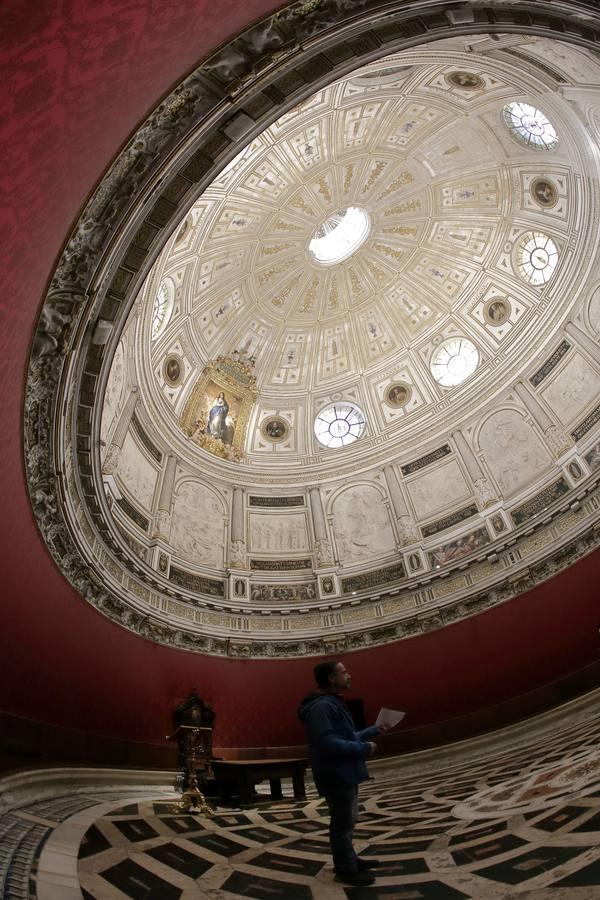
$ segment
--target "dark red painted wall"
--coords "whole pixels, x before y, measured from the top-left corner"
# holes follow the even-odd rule
[[[48,556],[31,516],[23,477],[21,415],[28,346],[44,288],[62,244],[85,199],[128,136],[163,95],[212,48],[278,4],[270,0],[50,0],[5,2],[0,6],[2,118],[0,153],[0,263],[3,276],[0,293],[0,544],[2,548],[0,618],[0,710],[97,733],[144,741],[162,740],[173,704],[195,686],[219,711],[216,743],[222,746],[255,746],[299,743],[303,740],[293,712],[297,699],[311,683],[312,660],[249,662],[203,658],[148,643],[111,624],[85,604],[65,583]],[[364,697],[369,715],[382,703],[408,709],[407,727],[457,715],[531,689],[581,667],[598,658],[596,628],[600,619],[592,558],[528,595],[482,616],[423,637],[351,655],[347,662],[355,678],[355,693]]]

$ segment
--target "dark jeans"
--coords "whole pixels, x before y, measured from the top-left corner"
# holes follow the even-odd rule
[[[332,855],[335,869],[342,871],[357,871],[357,856],[354,850],[352,841],[353,835],[353,830],[357,820],[358,806],[358,786],[352,787],[341,787],[329,790],[325,796],[330,814],[329,836]]]

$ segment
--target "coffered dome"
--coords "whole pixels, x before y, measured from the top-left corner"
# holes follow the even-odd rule
[[[352,401],[364,411],[365,433],[333,463],[368,466],[391,454],[419,455],[424,446],[444,440],[449,431],[488,406],[555,336],[586,288],[596,234],[579,228],[574,209],[594,209],[589,178],[594,176],[590,138],[561,91],[550,91],[542,72],[532,73],[531,61],[549,42],[528,40],[529,65],[511,51],[473,57],[460,44],[420,48],[386,57],[324,88],[279,119],[241,150],[202,194],[160,256],[140,296],[134,341],[136,373],[148,411],[178,455],[183,452],[179,421],[191,389],[208,362],[236,350],[253,359],[259,394],[245,433],[242,464],[250,472],[295,472],[300,482],[330,476],[332,459],[315,438],[314,423],[322,408],[333,402]],[[162,297],[162,310],[176,294],[176,310],[156,339],[156,297]],[[272,440],[260,425],[274,416],[286,423],[286,440]],[[165,361],[171,354],[182,359],[182,377],[175,386],[165,375]],[[201,467],[209,464],[189,442],[184,455]],[[405,403],[389,402],[395,384],[406,386]]]
[[[69,512],[82,553],[100,560],[107,588],[99,599],[79,568],[73,580],[106,614],[152,638],[203,652],[250,656],[304,655],[394,640],[452,622],[514,596],[595,547],[598,512],[600,272],[597,261],[600,64],[590,51],[529,34],[453,36],[365,61],[303,71],[314,83],[295,104],[278,100],[297,75],[293,66],[230,82],[231,109],[218,127],[181,111],[209,101],[238,64],[222,50],[161,106],[169,138],[181,115],[187,127],[142,200],[134,201],[94,277],[95,318],[86,332],[87,356],[64,379],[74,408],[71,431],[61,437]],[[160,117],[156,112],[126,151],[146,153]],[[129,156],[111,172],[118,201]]]

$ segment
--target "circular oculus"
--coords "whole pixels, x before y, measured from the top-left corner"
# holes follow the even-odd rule
[[[346,401],[329,405],[319,412],[315,419],[314,426],[314,432],[318,442],[324,447],[339,448],[351,444],[361,436],[365,427],[365,418],[361,410],[355,405]]]
[[[348,207],[338,211],[326,219],[313,234],[308,245],[309,255],[314,262],[324,266],[333,265],[343,261],[353,255],[368,238],[371,224],[369,214],[361,207]]]
[[[528,232],[521,239],[517,247],[517,266],[519,274],[528,283],[538,286],[547,282],[552,276],[558,261],[558,249],[553,240],[546,234],[539,232]]]
[[[447,387],[459,385],[467,379],[477,368],[479,361],[479,354],[475,345],[464,337],[456,337],[444,341],[433,354],[430,365],[431,372],[440,385]]]
[[[528,104],[520,102],[513,102],[506,105],[503,110],[503,118],[512,135],[521,143],[533,149],[540,150],[551,150],[555,148],[558,142],[557,131],[542,111]]]

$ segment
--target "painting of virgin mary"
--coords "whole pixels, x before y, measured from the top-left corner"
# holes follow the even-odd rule
[[[223,392],[220,392],[213,404],[209,412],[208,421],[206,428],[206,433],[218,438],[225,442],[227,434],[227,419],[229,411],[229,406],[226,400]]]

